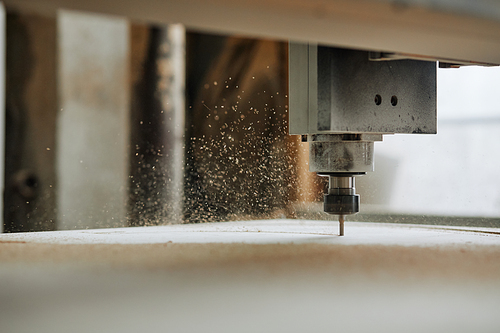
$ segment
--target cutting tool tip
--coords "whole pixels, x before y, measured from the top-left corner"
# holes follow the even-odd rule
[[[344,236],[344,215],[339,215],[339,236]]]

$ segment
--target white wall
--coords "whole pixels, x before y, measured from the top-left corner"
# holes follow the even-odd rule
[[[365,211],[373,210],[403,213],[499,217],[500,210],[500,68],[465,67],[458,69],[438,69],[438,135],[396,135],[384,137],[384,142],[376,144],[376,169],[374,173],[358,180],[358,189],[362,194],[362,202],[375,205],[367,205]]]

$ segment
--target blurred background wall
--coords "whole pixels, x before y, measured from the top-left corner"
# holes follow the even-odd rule
[[[315,176],[308,173],[304,164],[299,169],[297,162],[306,163],[306,149],[299,149],[298,138],[287,136],[287,43],[185,32],[183,26],[150,26],[113,17],[61,10],[55,18],[26,15],[8,11],[8,54],[7,150],[5,231],[22,231],[106,227],[171,223],[217,221],[240,218],[293,217],[296,200],[315,200],[322,191],[322,184],[314,184]]]
[[[259,218],[334,218],[321,212],[325,180],[307,171],[308,147],[298,137],[287,135],[288,117],[288,48],[286,42],[204,34],[186,30],[180,25],[151,26],[114,17],[62,11],[52,18],[6,11],[6,103],[4,229],[8,232],[216,221]],[[500,114],[496,100],[500,77],[499,68],[468,68],[438,70],[438,135],[389,135],[376,145],[375,172],[357,179],[357,190],[361,195],[362,213],[390,216],[396,214],[500,218],[500,179],[497,175],[500,146]]]
[[[359,179],[358,188],[362,193],[363,203],[374,205],[366,206],[366,212],[394,213],[478,217],[500,217],[500,178],[498,174],[500,167],[500,108],[498,101],[500,82],[500,68],[471,66],[457,69],[438,69],[438,134],[429,136],[415,135],[402,135],[386,136],[383,143],[376,143],[376,172]]]

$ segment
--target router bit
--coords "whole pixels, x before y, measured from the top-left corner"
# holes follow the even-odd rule
[[[360,198],[355,192],[355,180],[354,175],[346,174],[329,174],[329,184],[328,193],[324,195],[324,211],[331,214],[339,215],[339,236],[344,236],[344,215],[359,213]]]
[[[339,215],[339,236],[344,236],[344,215]]]

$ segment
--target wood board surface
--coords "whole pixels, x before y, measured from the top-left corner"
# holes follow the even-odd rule
[[[170,226],[49,232],[22,234],[5,234],[0,236],[0,331],[5,332],[87,332],[91,331],[120,332],[151,331],[204,332],[301,332],[305,331],[390,332],[494,331],[500,327],[497,311],[500,305],[500,236],[497,229],[460,228],[347,222],[345,238],[335,235],[337,223],[323,221],[267,220]]]

